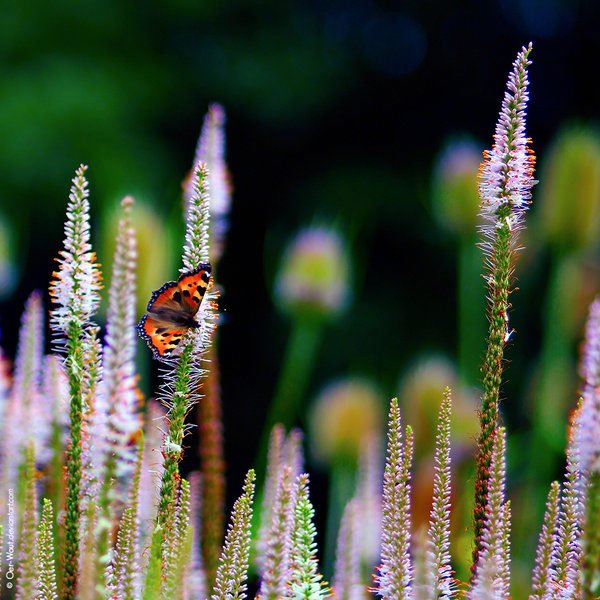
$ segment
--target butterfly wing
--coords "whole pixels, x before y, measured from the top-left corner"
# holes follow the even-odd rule
[[[138,330],[141,336],[147,343],[151,349],[155,358],[160,359],[170,356],[178,346],[182,340],[187,328],[162,319],[154,314],[148,313],[143,316],[138,325]]]
[[[147,308],[148,312],[164,310],[163,309],[176,311],[181,309],[181,305],[178,299],[177,293],[178,289],[178,282],[174,281],[166,282],[159,290],[154,291],[148,303]]]
[[[207,289],[210,281],[211,265],[207,263],[202,263],[192,271],[182,274],[177,282],[177,291],[173,294],[173,298],[180,304],[182,310],[188,315],[193,316],[197,313]]]
[[[139,334],[148,344],[152,351],[155,358],[160,359],[170,356],[179,345],[186,331],[190,328],[200,327],[194,318],[197,313],[210,282],[211,265],[207,263],[201,263],[192,271],[182,274],[177,281],[168,282],[154,292],[147,306],[147,314],[143,317],[138,325]]]

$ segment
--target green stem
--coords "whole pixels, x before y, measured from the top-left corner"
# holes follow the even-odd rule
[[[324,561],[324,570],[325,576],[331,580],[335,561],[336,548],[338,531],[345,506],[354,494],[356,482],[356,465],[347,460],[335,459],[330,472],[328,507],[326,526]]]
[[[67,490],[65,532],[65,547],[63,589],[62,600],[75,600],[77,596],[79,559],[79,530],[81,517],[80,490],[82,471],[82,461],[81,457],[82,447],[81,433],[83,416],[82,387],[82,378],[84,370],[82,340],[83,328],[77,320],[73,319],[70,323],[67,336],[67,365],[70,399],[70,442],[67,452]]]
[[[491,462],[498,421],[499,396],[503,370],[504,350],[509,302],[511,267],[511,232],[506,220],[511,216],[511,206],[507,203],[497,210],[497,219],[502,225],[497,228],[494,242],[491,271],[488,276],[488,309],[489,328],[485,356],[481,370],[483,378],[483,394],[480,415],[480,431],[477,447],[477,462],[475,488],[473,569],[473,574],[482,549],[481,541],[488,497]]]
[[[259,455],[256,461],[260,472],[264,472],[270,434],[273,426],[278,423],[283,424],[286,429],[293,425],[299,414],[302,403],[305,398],[307,386],[316,356],[316,352],[322,329],[322,321],[316,318],[306,317],[295,317],[292,323],[292,329],[288,343],[278,384],[268,412],[261,439]]]
[[[530,477],[534,485],[546,482],[552,475],[554,468],[562,455],[565,436],[565,421],[568,403],[571,398],[571,382],[573,370],[573,334],[576,326],[573,322],[574,306],[579,290],[579,264],[575,257],[557,255],[554,260],[547,296],[544,323],[544,333],[539,366],[539,379],[535,399],[531,455],[536,457],[536,461],[530,461]]]
[[[190,376],[194,358],[194,343],[190,340],[185,346],[177,362],[173,395],[171,408],[169,412],[169,426],[168,435],[163,445],[164,469],[162,477],[157,518],[156,523],[164,528],[170,521],[174,514],[176,495],[180,480],[179,465],[182,455],[182,446],[185,424],[185,418],[190,406]]]
[[[478,366],[484,350],[485,326],[485,295],[480,276],[481,262],[481,255],[472,236],[462,235],[459,242],[458,259],[457,307],[458,313],[458,362],[460,379],[462,384],[468,386],[479,386],[481,381],[480,370]]]

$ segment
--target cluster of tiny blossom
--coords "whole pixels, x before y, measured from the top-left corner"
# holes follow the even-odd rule
[[[118,454],[124,459],[118,463],[125,470],[131,470],[134,456],[132,444],[128,444],[128,440],[141,426],[140,417],[138,409],[139,399],[135,369],[135,356],[136,340],[135,329],[136,313],[135,292],[136,288],[135,273],[137,255],[135,233],[129,222],[129,212],[134,200],[128,197],[123,200],[124,217],[119,223],[112,271],[103,357],[103,380],[101,390],[107,404],[108,413],[107,432],[110,451]]]
[[[230,600],[236,598],[242,599],[246,597],[247,583],[246,585],[250,548],[250,530],[252,515],[252,507],[254,496],[254,487],[255,476],[254,471],[250,470],[245,479],[242,496],[235,502],[218,566],[211,600]]]
[[[43,450],[44,443],[47,438],[48,428],[47,411],[41,389],[43,350],[43,331],[44,325],[42,304],[40,295],[35,291],[27,300],[21,321],[12,386],[7,391],[7,400],[6,415],[0,422],[0,473],[3,490],[16,487],[19,464],[23,463],[22,452],[28,441],[34,442],[38,452]],[[4,514],[6,495],[0,495],[0,514]]]
[[[510,510],[505,498],[505,465],[506,437],[504,428],[497,429],[494,443],[490,473],[489,496],[486,512],[481,543],[482,549],[477,565],[472,589],[467,596],[472,600],[495,600],[508,599],[510,582],[509,571],[510,558],[509,545]]]
[[[37,587],[36,556],[38,513],[37,509],[38,503],[38,497],[36,484],[37,474],[35,466],[35,453],[33,443],[26,448],[25,480],[25,496],[23,518],[19,538],[18,571],[16,600],[28,600],[33,597]]]
[[[286,465],[280,473],[277,490],[272,508],[272,514],[266,540],[266,552],[262,577],[259,592],[260,597],[266,600],[276,600],[285,595],[291,572],[292,533],[294,524],[294,512],[297,489],[293,480],[291,468]]]
[[[56,307],[52,312],[51,324],[59,332],[67,333],[71,321],[81,326],[85,325],[96,311],[100,301],[101,278],[95,254],[92,250],[90,241],[89,206],[88,198],[89,194],[88,183],[85,177],[86,167],[82,165],[78,169],[72,182],[67,209],[67,219],[65,225],[64,247],[58,260],[59,268],[54,274],[54,279],[50,288],[50,293]]]
[[[271,519],[273,512],[273,506],[277,493],[282,471],[286,467],[290,469],[291,475],[294,478],[300,475],[303,462],[301,447],[301,433],[297,430],[293,430],[286,436],[285,431],[282,425],[278,424],[273,427],[270,436],[267,463],[267,470],[260,513],[260,523],[256,543],[256,552],[254,561],[260,573],[263,573],[269,542],[269,531],[271,527]]]
[[[450,437],[450,426],[451,404],[450,390],[446,389],[440,411],[436,441],[434,476],[433,501],[430,516],[424,574],[427,581],[427,592],[429,596],[446,600],[452,598],[456,587],[454,582],[449,549],[450,545],[451,478]]]
[[[319,572],[316,556],[317,552],[317,545],[315,541],[316,531],[313,521],[314,517],[314,510],[309,498],[309,479],[307,474],[302,474],[297,477],[296,482],[297,489],[293,531],[291,536],[292,542],[290,576],[288,586],[290,597],[296,599],[305,599],[318,600],[326,596],[326,591],[323,587],[322,578]]]
[[[211,104],[205,117],[196,150],[194,164],[206,163],[209,171],[208,182],[211,191],[210,198],[211,225],[210,236],[210,258],[213,264],[219,261],[223,251],[224,240],[228,227],[227,217],[229,212],[231,201],[231,185],[227,166],[225,160],[225,138],[224,129],[226,117],[223,107],[216,103]],[[184,183],[184,197],[188,204],[193,194],[193,177],[188,177]]]
[[[379,436],[373,432],[367,434],[359,460],[356,497],[361,517],[359,521],[359,536],[362,559],[366,566],[371,569],[379,557],[379,546],[381,534],[381,511],[383,470],[382,466]]]
[[[516,233],[522,224],[522,218],[530,203],[531,197],[531,189],[535,182],[533,178],[534,157],[528,146],[529,141],[525,134],[526,108],[529,97],[527,68],[530,64],[528,57],[531,50],[531,43],[527,48],[523,48],[513,63],[494,136],[494,144],[491,150],[484,153],[484,160],[480,169],[479,193],[482,200],[481,209],[482,215],[489,225],[484,226],[483,231],[490,240],[495,239],[497,228],[507,227],[509,231]],[[507,207],[506,213],[500,214],[499,209]],[[492,246],[485,246],[490,252]]]
[[[199,263],[208,263],[210,259],[209,244],[210,210],[210,189],[208,179],[208,169],[206,163],[200,162],[194,168],[192,192],[187,205],[185,244],[183,251],[183,265],[179,272],[183,273],[195,269]]]
[[[555,481],[551,486],[548,496],[542,529],[540,535],[536,554],[535,565],[533,572],[531,600],[544,600],[551,597],[556,588],[556,570],[554,566],[557,561],[557,530],[559,515],[560,493],[560,484]]]
[[[576,440],[577,453],[581,469],[585,472],[591,472],[600,473],[600,389],[599,385],[600,361],[600,297],[591,304],[586,328],[585,343],[582,359],[581,370],[584,380],[584,384],[582,396],[583,400],[577,421]]]
[[[409,425],[406,429],[406,440],[403,444],[400,413],[397,398],[391,400],[389,415],[388,444],[383,482],[381,561],[376,578],[376,593],[386,600],[401,600],[409,598],[412,592],[413,569],[410,556],[411,523],[410,514],[410,469],[413,451],[413,433]]]
[[[360,583],[360,554],[357,550],[359,543],[359,505],[356,499],[351,499],[347,504],[343,513],[338,534],[335,567],[333,582],[333,590],[337,597],[349,600],[359,600],[364,598],[364,589]]]
[[[38,579],[37,588],[37,598],[47,600],[58,600],[58,596],[54,552],[53,529],[53,510],[51,501],[45,498],[43,502],[42,515],[38,532],[36,552],[36,570]]]

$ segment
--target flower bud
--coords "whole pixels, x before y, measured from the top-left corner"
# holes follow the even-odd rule
[[[311,440],[315,457],[323,463],[329,463],[337,461],[347,461],[355,463],[365,441],[379,435],[382,427],[382,403],[379,393],[372,383],[364,379],[350,378],[332,383],[321,392],[313,406],[310,419]]]
[[[349,290],[349,270],[347,254],[342,239],[334,230],[323,227],[314,227],[301,231],[293,241],[284,255],[275,287],[277,301],[287,311],[295,315],[330,316],[342,310],[348,302]]]
[[[596,240],[600,216],[600,139],[592,130],[581,127],[570,127],[560,132],[542,166],[540,191],[537,200],[540,205],[541,227],[549,243],[571,251],[581,250]]]
[[[439,155],[433,176],[433,199],[435,212],[441,224],[454,233],[463,235],[475,233],[479,218],[479,210],[480,202],[477,185],[478,177],[478,171],[482,156],[480,149],[473,142],[466,139],[456,139],[448,142]]]

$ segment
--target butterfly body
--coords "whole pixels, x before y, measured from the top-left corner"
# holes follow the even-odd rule
[[[198,329],[201,325],[195,318],[210,282],[211,265],[207,263],[201,263],[193,270],[182,274],[177,281],[169,281],[153,293],[147,307],[147,312],[142,318],[137,327],[141,337],[146,341],[156,359],[165,359],[172,355],[179,345],[188,329]]]

